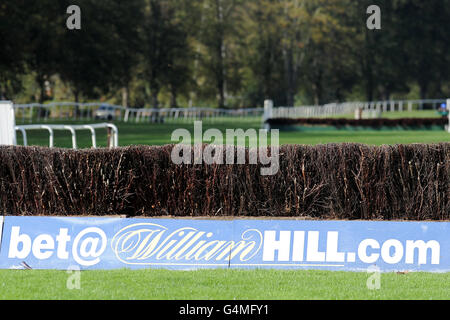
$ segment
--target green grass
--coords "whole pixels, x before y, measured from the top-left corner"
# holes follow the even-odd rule
[[[222,270],[176,271],[147,269],[143,270],[83,271],[80,276],[81,289],[68,290],[66,285],[69,275],[66,271],[43,270],[0,270],[0,299],[240,299],[244,300],[251,299],[403,299],[450,299],[450,274],[412,273],[407,274],[385,273],[381,274],[381,288],[377,290],[368,290],[365,283],[370,275],[366,273],[288,270]],[[450,142],[450,134],[444,131],[357,131],[331,130],[329,131],[289,132],[280,132],[280,144],[315,144],[349,142],[373,145]],[[186,128],[193,134],[193,124],[184,122],[160,124],[144,123],[127,123],[117,122],[120,145],[162,145],[176,142],[171,140],[171,134],[175,129]],[[224,133],[226,129],[241,128],[245,130],[251,128],[258,129],[262,126],[259,118],[248,119],[225,119],[212,123],[206,120],[203,124],[203,131],[210,128],[217,128]],[[28,134],[29,145],[39,145],[44,146],[48,144],[48,133],[44,131],[35,131]],[[71,147],[71,138],[69,132],[56,132],[55,143],[57,147]],[[79,147],[85,148],[90,147],[90,132],[82,131],[77,133]],[[97,130],[97,142],[99,146],[106,146],[106,130]],[[409,114],[401,113],[401,117],[429,117],[434,115],[426,111]],[[85,123],[87,122],[54,121],[50,123]],[[400,116],[395,113],[385,113],[391,117]],[[18,132],[18,143],[22,143]]]
[[[336,130],[326,130],[328,131],[288,132],[280,132],[280,144],[306,144],[311,145],[329,143],[340,143],[345,142],[362,143],[371,145],[394,144],[427,143],[450,142],[450,136],[448,132],[436,130],[402,130],[384,131],[366,130],[362,131]],[[163,145],[177,142],[171,140],[171,135],[174,130],[180,128],[187,128],[193,137],[193,124],[184,122],[159,124],[149,123],[131,123],[115,122],[119,130],[119,142],[120,146],[137,145]],[[241,128],[245,130],[252,128],[261,129],[261,121],[256,118],[248,120],[237,119],[233,121],[229,120],[203,123],[203,132],[210,128],[217,128],[224,134],[226,129]],[[44,130],[28,131],[28,145],[48,145],[48,132]],[[55,146],[68,148],[72,146],[70,133],[65,131],[55,131]],[[91,146],[91,137],[89,131],[78,131],[77,136],[79,148],[87,148]],[[106,129],[97,129],[97,145],[106,147]],[[54,121],[53,123],[86,123],[86,122]],[[22,145],[22,135],[17,133],[18,143]]]
[[[371,274],[363,272],[343,272],[303,270],[232,270],[222,269],[191,271],[174,271],[154,269],[134,270],[121,269],[109,271],[81,271],[80,276],[80,289],[67,289],[67,283],[70,276],[66,271],[44,270],[0,270],[0,299],[106,299],[181,300],[185,299],[202,300],[206,299],[221,300],[258,300],[267,299],[271,300],[336,299],[405,299],[409,300],[422,299],[433,299],[446,300],[450,298],[450,273],[437,274],[427,273],[410,273],[406,274],[384,273],[380,274],[380,290],[368,290],[366,283]]]

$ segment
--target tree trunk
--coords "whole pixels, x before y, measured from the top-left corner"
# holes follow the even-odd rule
[[[282,49],[284,61],[284,71],[286,90],[286,106],[294,106],[294,98],[296,91],[296,66],[294,66],[294,45],[292,35],[288,35],[286,27],[283,32],[283,36],[284,40],[282,45],[283,49]],[[285,2],[284,11],[284,16],[287,21],[290,21],[289,14],[289,9]],[[298,8],[298,4],[295,0],[295,8]],[[298,41],[297,36],[295,36],[295,41]],[[292,26],[296,26],[295,22]]]
[[[40,89],[39,98],[39,103],[42,104],[44,103],[46,99],[45,98],[45,80],[43,76],[38,76],[38,82],[37,80]]]
[[[294,80],[294,74],[292,56],[292,50],[290,49],[285,48],[283,49],[284,63],[284,68],[286,88],[286,102],[287,106],[293,106],[294,104],[295,87]]]
[[[318,106],[320,103],[320,99],[319,94],[317,89],[315,90],[314,91],[314,105]]]
[[[373,101],[374,97],[375,85],[374,72],[373,74],[374,59],[372,50],[374,46],[372,40],[372,33],[365,27],[364,50],[362,54],[362,66],[363,76],[365,80],[365,85],[366,97],[368,101]]]
[[[129,104],[129,87],[128,83],[123,87],[122,88],[122,106],[126,108],[128,108]]]
[[[197,44],[194,57],[193,72],[192,71],[193,77],[193,82],[197,84],[199,60],[199,56],[201,55],[201,48],[200,44]],[[189,107],[193,107],[194,100],[196,97],[196,93],[194,89],[192,89],[196,86],[193,86],[189,93],[189,99],[188,103]],[[200,24],[201,28],[203,26],[205,18],[204,10],[206,9],[208,5],[207,1],[203,0],[202,0],[203,2],[201,13]]]
[[[322,96],[321,90],[321,86],[320,82],[317,82],[313,84],[314,100],[314,105],[319,106],[321,102],[321,94]]]
[[[159,103],[158,98],[159,89],[154,88],[153,90],[152,88],[152,106],[153,108],[157,108],[159,107]]]
[[[366,95],[367,101],[373,101],[374,95],[374,81],[373,76],[372,69],[369,65],[364,73],[365,73],[366,91]]]
[[[427,82],[419,82],[420,94],[420,99],[422,99],[422,100],[427,98],[428,84]]]
[[[176,108],[178,107],[177,102],[177,91],[175,87],[176,86],[171,85],[171,91],[170,104],[171,108]]]
[[[222,77],[218,77],[217,82],[218,80],[218,88],[219,94],[218,107],[221,108],[225,107],[225,103],[224,86],[224,82]]]
[[[313,83],[314,99],[315,106],[316,105],[320,105],[323,101],[322,102],[323,97],[322,78],[323,77],[322,74],[323,74],[321,70],[318,70],[318,73],[317,73]]]
[[[6,91],[0,83],[0,100],[7,100],[6,95]]]
[[[75,103],[78,103],[79,101],[79,91],[76,89],[75,88],[74,95]],[[75,118],[78,117],[79,113],[79,108],[78,104],[75,105],[74,116]]]
[[[217,34],[216,53],[218,61],[217,64],[216,76],[217,78],[217,87],[219,95],[219,99],[218,103],[220,108],[225,107],[225,95],[226,81],[225,58],[225,53],[224,34],[223,25],[224,21],[222,4],[220,0],[217,0],[217,12],[216,10],[217,18],[217,22],[219,25],[219,29]]]

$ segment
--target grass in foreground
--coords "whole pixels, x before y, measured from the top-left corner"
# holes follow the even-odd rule
[[[450,299],[450,273],[437,274],[427,273],[410,273],[406,274],[384,273],[380,275],[380,290],[368,290],[366,283],[371,274],[360,272],[340,272],[309,270],[233,270],[223,269],[188,271],[176,271],[152,269],[136,270],[121,269],[108,271],[81,271],[80,276],[80,289],[67,289],[67,283],[70,276],[66,271],[44,270],[0,270],[0,299],[79,299],[106,300],[111,299],[122,300],[126,299],[161,300],[182,300],[186,299],[201,300],[205,299],[222,300],[236,299],[241,300],[283,300],[323,299],[327,300],[362,299],[405,299],[409,300],[422,299],[434,299],[445,300]]]

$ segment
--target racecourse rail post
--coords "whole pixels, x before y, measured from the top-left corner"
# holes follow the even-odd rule
[[[15,126],[15,117],[13,105],[12,101],[0,101],[0,145],[17,145]]]
[[[271,100],[265,100],[264,103],[264,108],[263,123],[264,129],[269,130],[270,130],[270,125],[265,121],[267,120],[271,118],[272,118],[273,110],[273,101]]]
[[[107,148],[111,148],[113,144],[112,143],[112,129],[111,127],[107,127]]]
[[[448,111],[448,118],[449,122],[448,125],[447,130],[450,134],[450,99],[447,99],[446,102],[446,108]]]

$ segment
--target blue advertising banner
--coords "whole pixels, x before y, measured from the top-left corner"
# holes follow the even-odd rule
[[[393,222],[371,221],[319,221],[297,220],[219,220],[121,218],[39,217],[27,217],[5,216],[3,223],[3,231],[0,252],[0,268],[67,269],[76,267],[82,269],[150,268],[187,269],[210,268],[278,268],[321,269],[343,271],[365,271],[375,266],[381,271],[417,271],[450,272],[450,222]]]

